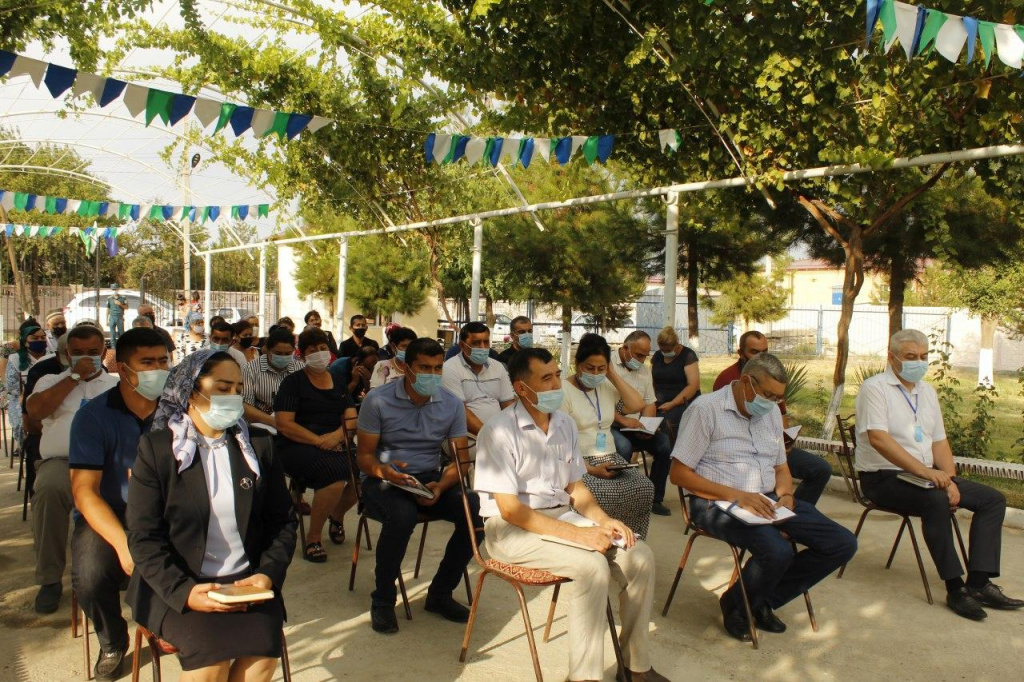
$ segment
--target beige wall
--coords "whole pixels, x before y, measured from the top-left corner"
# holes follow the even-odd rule
[[[828,306],[833,305],[833,287],[837,287],[841,290],[844,278],[844,273],[842,269],[830,269],[828,270],[787,270],[785,278],[785,284],[790,290],[790,306],[794,308]],[[866,272],[864,285],[858,298],[858,302],[867,303],[872,292],[879,285],[884,285],[885,281],[878,273]]]

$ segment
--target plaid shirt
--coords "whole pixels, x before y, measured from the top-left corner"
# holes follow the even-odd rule
[[[700,476],[710,481],[746,492],[771,492],[775,486],[775,466],[787,463],[781,415],[777,407],[764,416],[752,419],[743,416],[737,408],[731,386],[726,386],[712,394],[704,395],[695,400],[684,413],[672,457],[692,469]]]

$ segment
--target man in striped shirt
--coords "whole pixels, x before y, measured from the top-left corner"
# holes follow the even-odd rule
[[[268,336],[263,354],[259,358],[248,363],[243,368],[243,386],[244,416],[249,423],[254,425],[259,424],[274,427],[273,406],[275,397],[284,378],[302,367],[303,362],[294,356],[294,338],[291,332],[284,328],[277,328]]]

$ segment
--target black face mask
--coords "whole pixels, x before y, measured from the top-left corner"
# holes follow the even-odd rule
[[[254,340],[254,337],[241,337],[238,342],[241,348],[246,349],[250,348]]]
[[[67,326],[54,326],[51,331],[54,337],[59,338],[64,335],[67,331]]]
[[[353,331],[353,335],[357,338],[363,339],[367,333],[367,329],[363,328],[354,328]]]
[[[147,318],[155,325],[155,314],[147,314],[143,316]]]

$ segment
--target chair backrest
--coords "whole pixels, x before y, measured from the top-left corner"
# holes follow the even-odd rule
[[[468,500],[468,492],[470,492],[468,477],[469,468],[473,463],[469,456],[470,447],[468,445],[460,447],[453,438],[449,443],[449,455],[457,468],[459,483],[462,495],[462,500],[467,527],[482,532],[484,528],[475,526],[473,517]],[[471,532],[470,539],[474,556],[479,565],[484,566],[484,560],[480,552],[475,532]]]
[[[357,462],[357,453],[355,441],[355,435],[357,423],[357,417],[343,418],[346,434],[346,438],[342,443],[342,451],[349,460],[350,480],[350,484],[353,485],[356,493],[357,502],[361,504],[361,489],[358,478],[359,472]]]
[[[856,502],[866,506],[866,501],[861,492],[855,464],[856,438],[856,428],[853,415],[843,416],[837,414],[836,419],[842,443],[842,447],[837,455],[841,473],[849,491]]]
[[[692,530],[696,530],[697,528],[693,522],[691,517],[687,498],[690,497],[691,493],[687,492],[682,486],[677,486],[680,502],[681,512],[683,516],[686,526]]]

